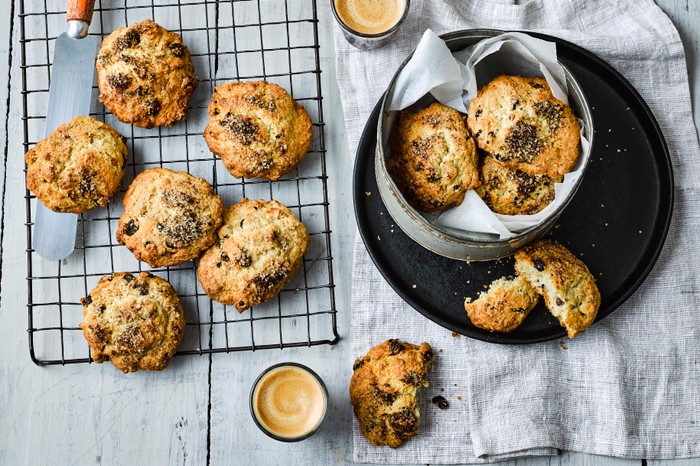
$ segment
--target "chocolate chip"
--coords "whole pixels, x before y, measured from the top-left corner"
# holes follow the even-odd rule
[[[512,311],[516,313],[521,314],[525,312],[525,309],[521,308],[513,308]]]
[[[124,229],[124,232],[127,236],[131,236],[135,234],[139,229],[139,225],[137,220],[132,218],[126,225]]]
[[[125,273],[127,274],[123,275],[123,279],[128,283],[134,280],[135,277],[130,273]]]
[[[439,395],[432,398],[432,403],[438,406],[438,408],[444,410],[449,408],[449,402],[442,396]]]
[[[355,361],[353,365],[352,370],[355,371],[364,365],[364,361],[361,359],[359,359]]]
[[[542,89],[543,87],[542,85],[536,82],[530,82],[531,86],[536,89]]]
[[[244,220],[246,219],[242,219],[239,224],[240,228],[243,228]]]
[[[478,119],[482,113],[482,109],[478,109],[475,113],[475,118]]]
[[[536,270],[540,271],[540,272],[544,270],[544,263],[539,259],[535,259],[533,262],[533,266],[534,266]]]
[[[92,299],[91,295],[89,295],[84,298],[81,299],[81,303],[85,306],[87,306],[91,304],[92,303]]]
[[[561,298],[557,297],[556,300],[556,305],[561,306],[565,303],[564,302]]]

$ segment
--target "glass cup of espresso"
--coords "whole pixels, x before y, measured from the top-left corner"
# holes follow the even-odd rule
[[[408,15],[410,0],[330,0],[333,13],[340,26],[347,41],[358,49],[365,50],[373,49],[383,46],[396,31]]]
[[[295,442],[308,438],[319,429],[325,417],[328,406],[328,392],[324,383],[316,373],[307,367],[297,363],[287,362],[274,365],[262,372],[253,384],[250,397],[250,410],[254,421],[263,433],[276,440],[286,442]]]

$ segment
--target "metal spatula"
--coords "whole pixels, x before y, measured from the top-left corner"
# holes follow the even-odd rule
[[[96,56],[99,44],[99,39],[87,35],[93,12],[94,0],[67,0],[67,12],[68,30],[57,38],[55,46],[44,136],[48,136],[60,125],[69,121],[75,116],[89,115]],[[37,206],[33,238],[33,246],[37,253],[47,260],[59,260],[65,258],[74,250],[76,237],[77,215],[68,213],[57,213],[47,208],[38,201]]]

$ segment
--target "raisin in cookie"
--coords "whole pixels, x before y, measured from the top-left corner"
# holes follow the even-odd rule
[[[435,358],[435,354],[429,344],[424,342],[420,346],[392,339],[374,347],[362,358],[355,361],[349,389],[351,402],[362,433],[373,445],[387,445],[395,449],[405,441],[417,434],[420,418],[417,399],[419,388],[428,386],[427,374]]]
[[[386,162],[388,171],[409,204],[415,208],[424,212],[434,212],[459,205],[463,201],[466,191],[473,188],[479,184],[478,161],[475,144],[468,132],[462,117],[457,111],[438,103],[434,103],[427,108],[416,113],[405,110],[400,112],[398,124],[392,138],[392,155]]]
[[[79,325],[91,349],[92,359],[99,364],[110,359],[114,366],[125,373],[141,370],[161,370],[165,368],[183,337],[185,326],[184,313],[178,297],[172,286],[165,280],[144,271],[136,276],[122,272],[102,277],[89,296],[82,298],[84,321]]]
[[[101,102],[120,120],[140,127],[149,128],[156,126],[170,125],[186,117],[188,103],[197,85],[197,79],[188,49],[183,43],[180,35],[168,31],[151,20],[146,20],[125,28],[119,28],[105,38],[97,57],[96,65]]]
[[[287,207],[276,201],[250,200],[244,197],[240,202],[225,209],[223,226],[218,230],[218,241],[202,255],[198,267],[198,278],[208,296],[217,301],[229,305],[235,305],[239,312],[268,300],[280,292],[302,266],[302,259],[308,248],[309,236],[305,227]]]
[[[162,168],[152,168],[144,171],[134,179],[123,199],[124,211],[121,215],[116,235],[117,241],[131,250],[137,259],[146,262],[152,267],[172,266],[197,257],[204,250],[213,244],[216,238],[216,232],[222,223],[223,203],[207,181],[184,172],[177,172]]]
[[[274,180],[293,169],[302,161],[308,150],[311,142],[311,120],[301,104],[295,102],[287,92],[278,85],[264,81],[252,82],[238,81],[217,86],[208,109],[210,120],[206,128],[204,136],[210,150],[221,158],[228,171],[234,176],[240,178],[248,178],[259,177]]]
[[[510,277],[503,277],[491,283],[487,292],[481,292],[476,300],[466,299],[464,306],[470,320],[475,326],[486,330],[502,332],[510,332],[517,329],[536,305],[539,300],[539,295],[526,279],[520,276],[516,277]]]
[[[558,175],[554,177],[542,174],[529,174],[519,169],[504,165],[498,162],[491,156],[486,156],[481,166],[481,172],[482,184],[475,188],[476,193],[481,197],[491,210],[497,213],[507,215],[530,215],[539,212],[553,201],[555,196],[555,182],[563,182],[563,176]]]
[[[48,208],[57,212],[81,213],[99,206],[104,207],[116,193],[121,185],[125,172],[127,149],[122,136],[108,125],[86,116],[79,116],[62,125],[25,154],[25,159],[27,166],[27,187]]]
[[[585,264],[563,246],[553,241],[544,240],[534,242],[515,253],[515,268],[518,274],[527,279],[536,290],[543,296],[547,307],[566,329],[569,338],[574,338],[578,334],[586,330],[594,321],[600,305],[601,296],[594,279]]]
[[[545,79],[534,77],[506,76],[502,75],[497,77],[479,90],[477,97],[471,101],[468,111],[468,126],[475,138],[479,147],[492,155],[501,163],[528,173],[539,174],[546,174],[552,177],[561,176],[571,171],[579,157],[580,126],[569,106],[554,97]]]

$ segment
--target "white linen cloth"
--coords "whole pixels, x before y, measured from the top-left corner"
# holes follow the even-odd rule
[[[389,46],[373,51],[359,51],[346,43],[337,27],[335,33],[337,76],[344,108],[350,149],[353,156],[362,130],[372,109],[398,67],[416,45],[427,27],[439,34],[457,29],[486,27],[508,30],[532,30],[567,39],[597,54],[621,72],[642,95],[659,121],[671,153],[675,178],[675,205],[671,227],[660,259],[642,286],[624,305],[576,339],[521,346],[496,345],[459,337],[423,317],[401,300],[377,272],[358,235],[354,252],[351,338],[353,357],[363,356],[369,348],[386,339],[396,337],[417,343],[427,340],[439,353],[430,377],[431,386],[421,396],[421,433],[399,448],[374,447],[362,437],[354,420],[354,459],[359,462],[394,463],[450,463],[492,461],[527,455],[556,454],[557,449],[633,458],[676,458],[700,456],[700,262],[700,151],[692,117],[684,49],[672,22],[651,0],[533,0],[523,5],[511,0],[412,0],[409,16]],[[450,409],[438,410],[429,400],[440,393],[450,401]]]

